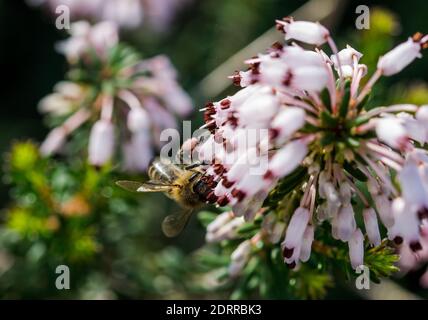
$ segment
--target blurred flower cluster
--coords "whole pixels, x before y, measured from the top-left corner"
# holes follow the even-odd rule
[[[162,55],[144,60],[131,48],[119,42],[116,24],[109,22],[101,22],[92,27],[86,20],[72,24],[71,37],[58,44],[58,50],[66,56],[70,64],[70,69],[67,81],[61,82],[55,86],[55,91],[40,102],[40,110],[58,121],[64,119],[61,125],[56,126],[51,132],[41,146],[42,155],[50,155],[57,152],[63,147],[66,140],[77,129],[87,122],[93,123],[88,142],[88,157],[91,164],[100,166],[111,160],[115,153],[115,146],[119,145],[122,149],[124,168],[131,171],[145,171],[154,153],[154,148],[159,146],[161,133],[164,129],[177,127],[174,115],[187,116],[192,110],[192,103],[190,98],[176,82],[177,73],[167,57]],[[119,138],[122,143],[116,143]]]
[[[144,175],[150,160],[160,145],[159,135],[163,129],[177,127],[176,116],[184,117],[192,112],[192,101],[178,84],[176,71],[167,57],[162,55],[143,60],[135,50],[119,41],[117,23],[105,21],[92,25],[85,20],[72,24],[69,38],[57,44],[56,49],[66,56],[69,67],[66,80],[56,84],[53,92],[40,101],[39,107],[52,130],[40,146],[33,142],[15,142],[6,157],[4,181],[10,186],[10,202],[3,212],[0,230],[0,296],[4,298],[45,298],[54,297],[100,299],[142,297],[183,298],[187,296],[182,276],[187,270],[181,250],[161,245],[160,231],[150,228],[154,220],[162,217],[154,214],[168,210],[168,204],[135,197],[116,188],[113,182],[119,179],[118,172],[126,171]],[[58,291],[55,286],[55,269],[60,265],[68,266],[72,275],[72,290]]]
[[[393,254],[395,246],[402,252],[409,251],[413,256],[424,257],[425,233],[428,192],[426,174],[428,155],[424,147],[427,142],[428,125],[425,119],[428,105],[419,106],[407,103],[387,106],[368,104],[369,96],[380,77],[395,75],[421,55],[422,50],[427,47],[428,36],[418,33],[379,58],[377,68],[368,81],[361,81],[368,71],[367,66],[359,62],[363,54],[349,46],[339,52],[328,30],[318,23],[285,19],[277,22],[277,29],[285,33],[285,40],[293,40],[315,46],[315,50],[306,50],[294,42],[284,45],[276,43],[266,52],[246,61],[249,70],[237,72],[232,78],[234,83],[242,88],[236,94],[206,105],[204,112],[205,127],[213,134],[197,148],[198,158],[205,163],[210,163],[206,170],[218,204],[231,206],[232,212],[222,213],[207,225],[207,242],[223,242],[234,248],[228,261],[228,275],[233,278],[240,276],[244,278],[261,277],[254,263],[268,263],[265,257],[275,251],[290,268],[303,268],[300,263],[318,261],[318,254],[325,255],[341,248],[350,255],[345,258],[354,270],[363,265],[368,266],[375,277],[389,275],[397,270],[394,264],[398,257]],[[378,218],[387,230],[388,240],[383,241]],[[330,57],[318,47],[327,43],[332,51]],[[268,129],[267,134],[249,135],[250,131]],[[247,281],[240,289],[248,291],[250,285]],[[330,267],[318,262],[320,270]],[[334,254],[338,260],[343,259],[342,254]],[[245,148],[239,143],[246,137]],[[330,231],[333,239],[325,239]],[[330,240],[335,245],[329,249]],[[269,161],[262,166],[264,158]]]
[[[165,31],[170,25],[176,12],[188,2],[188,0],[26,0],[30,5],[37,6],[41,5],[53,14],[58,13],[56,9],[60,6],[68,6],[71,16],[73,20],[83,19],[87,19],[95,22],[100,21],[111,21],[116,23],[121,27],[128,29],[132,29],[141,25],[145,21],[154,31]]]

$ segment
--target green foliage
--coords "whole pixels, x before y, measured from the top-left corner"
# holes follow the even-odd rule
[[[69,297],[114,297],[127,296],[133,292],[135,296],[164,296],[167,282],[172,295],[182,287],[175,284],[186,264],[178,263],[184,259],[178,249],[162,249],[145,239],[154,234],[149,227],[150,215],[143,216],[152,205],[149,200],[143,203],[133,195],[125,192],[114,186],[114,181],[118,179],[111,167],[105,166],[98,170],[79,160],[61,161],[43,158],[39,155],[37,146],[30,142],[21,142],[13,145],[7,157],[5,180],[10,182],[12,201],[2,214],[4,222],[0,229],[0,247],[7,251],[7,256],[16,258],[0,279],[0,296],[6,298],[19,297],[23,298],[65,295]],[[55,287],[55,267],[61,264],[69,266],[72,271],[72,290],[66,293],[58,292]],[[24,275],[28,278],[31,274],[31,281],[26,282],[21,279]],[[127,267],[122,269],[117,267],[118,263]],[[81,289],[90,286],[89,293]]]

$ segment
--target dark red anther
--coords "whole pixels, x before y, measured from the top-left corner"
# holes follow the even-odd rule
[[[293,255],[294,249],[295,248],[287,248],[285,245],[282,251],[283,257],[288,259]]]
[[[222,184],[225,188],[229,188],[233,186],[234,182],[228,181],[229,180],[225,177],[224,176],[222,180]]]
[[[422,246],[419,241],[414,242],[410,243],[410,245],[409,246],[412,251],[415,252],[422,250]]]
[[[269,170],[264,174],[263,178],[267,180],[272,180],[274,177],[274,175],[272,171],[270,170]]]
[[[294,261],[291,263],[287,264],[287,265],[290,269],[294,269],[296,267],[296,263]]]
[[[215,164],[213,168],[214,168],[214,172],[218,175],[219,175],[223,174],[224,170],[224,169],[223,165],[219,164]]]
[[[232,190],[231,195],[235,198],[240,202],[245,198],[246,194],[241,190],[235,188],[235,189]]]
[[[259,70],[260,64],[260,62],[256,62],[252,64],[251,63],[250,68],[252,75],[256,76],[260,74],[260,68]],[[254,80],[257,78],[255,77],[253,80]]]
[[[418,210],[418,217],[420,220],[427,219],[428,219],[428,208],[424,207]]]
[[[231,101],[228,99],[223,99],[220,103],[221,109],[223,109],[224,110],[229,108],[231,104]]]
[[[235,71],[234,75],[232,76],[231,76],[233,84],[236,86],[240,86],[241,84],[241,77],[239,73],[239,71]]]
[[[284,26],[280,23],[276,23],[275,28],[276,26],[276,30],[281,31],[279,32],[285,33]]]
[[[278,42],[273,43],[271,47],[273,50],[278,51],[282,51],[283,49],[283,45],[277,41]]]
[[[270,139],[274,139],[278,137],[279,133],[279,130],[274,128],[270,128],[272,129],[269,129],[269,137]]]
[[[238,124],[238,119],[232,114],[231,113],[228,117],[228,121],[233,128],[236,128]]]
[[[289,86],[291,83],[293,75],[292,74],[290,71],[288,71],[285,76],[283,81],[283,85],[285,86]]]
[[[212,190],[211,193],[210,191],[206,197],[206,200],[210,203],[215,203],[218,199],[218,198],[214,193]]]
[[[420,42],[421,40],[424,36],[421,32],[417,32],[412,36],[412,40],[415,42]]]
[[[401,245],[403,242],[403,238],[400,236],[396,236],[393,240],[396,245]]]

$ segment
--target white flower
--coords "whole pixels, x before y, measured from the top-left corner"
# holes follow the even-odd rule
[[[247,240],[240,243],[240,244],[235,250],[232,254],[231,257],[232,262],[230,263],[228,271],[229,271],[229,275],[233,277],[238,275],[242,270],[245,266],[250,256],[251,250],[251,245],[252,247],[250,240]]]
[[[358,62],[363,55],[363,54],[359,52],[347,44],[346,48],[338,52],[338,57],[340,61],[342,66],[349,65],[349,66],[353,66],[355,60],[358,64]],[[330,58],[334,64],[337,69],[339,67],[338,62],[337,56],[333,54]]]
[[[57,47],[58,51],[65,55],[71,63],[76,63],[81,58],[86,55],[88,55],[91,50],[95,50],[100,57],[104,59],[106,57],[108,50],[116,45],[119,42],[117,26],[111,22],[101,22],[91,27],[89,23],[85,21],[80,21],[72,24],[70,32],[71,37],[68,39],[58,43]]]
[[[126,28],[135,28],[139,26],[143,20],[144,12],[143,6],[140,0],[102,0],[105,4],[100,6],[98,15],[99,14],[103,20],[113,21],[122,26]]]
[[[313,91],[319,92],[326,87],[328,79],[328,74],[325,68],[313,67],[303,67],[294,69],[290,73],[290,84],[292,87],[304,90]]]
[[[300,259],[302,262],[306,262],[309,260],[311,252],[312,243],[314,239],[314,228],[312,225],[308,225],[303,235],[302,243],[301,248],[300,255]]]
[[[335,217],[333,221],[333,226],[337,231],[337,238],[343,241],[348,241],[352,235],[356,228],[356,225],[354,213],[352,205],[349,204],[341,208],[337,215]]]
[[[282,143],[289,139],[292,135],[304,125],[305,121],[305,111],[300,108],[296,107],[290,107],[281,111],[273,118],[272,123],[272,128],[277,136],[279,143]]]
[[[303,235],[309,222],[310,214],[308,210],[304,208],[298,207],[294,213],[289,223],[286,233],[285,239],[283,243],[284,251],[290,251],[290,255],[296,247],[299,247],[303,237]],[[287,256],[284,257],[288,258]]]
[[[416,207],[418,211],[421,208],[428,208],[428,187],[426,179],[422,174],[426,173],[419,169],[423,168],[418,168],[417,164],[410,159],[406,163],[403,167],[399,174],[399,180],[401,184],[403,191],[403,197],[406,202],[410,205]]]
[[[381,70],[383,75],[389,76],[400,72],[414,60],[421,57],[421,43],[414,41],[411,37],[407,41],[399,45],[383,56],[379,60],[377,67]]]
[[[142,108],[134,108],[129,111],[127,119],[127,125],[130,131],[135,132],[141,131],[141,130],[145,131],[149,130],[150,126],[150,118],[148,113]]]
[[[118,30],[117,26],[114,22],[105,21],[97,24],[93,26],[89,34],[89,39],[90,45],[94,47],[97,51],[100,56],[107,54],[108,49],[113,47],[119,42]]]
[[[375,196],[374,197],[375,204],[382,222],[386,227],[391,227],[394,223],[394,216],[392,215],[391,208],[391,202],[388,198],[388,196],[384,194],[380,194]]]
[[[277,177],[281,177],[288,174],[296,168],[301,162],[307,153],[307,147],[304,142],[299,140],[295,140],[286,144],[284,148],[277,152],[270,162],[269,168],[269,172],[273,175]]]
[[[365,227],[370,243],[374,246],[379,246],[381,242],[381,238],[379,230],[378,222],[377,218],[376,213],[373,208],[367,208],[363,210],[363,215]]]
[[[388,237],[393,240],[400,244],[404,241],[409,245],[412,250],[416,251],[421,249],[419,240],[420,236],[419,231],[419,221],[416,212],[411,209],[402,198],[398,198],[393,201],[392,206],[392,211],[394,216],[395,222],[393,226],[388,230]]]
[[[64,129],[65,128],[60,127],[53,130],[52,130],[41,145],[40,147],[40,151],[42,155],[47,156],[57,152],[63,145],[66,139],[66,133]]]
[[[97,121],[92,131],[89,148],[89,162],[100,166],[110,160],[115,145],[112,130],[112,123],[120,127],[121,141],[117,145],[121,147],[123,163],[122,167],[130,171],[146,171],[156,150],[161,147],[160,135],[164,129],[174,129],[177,125],[175,115],[187,115],[192,109],[191,99],[177,83],[177,73],[168,58],[162,55],[137,62],[133,51],[123,45],[115,47],[119,43],[117,26],[113,22],[105,21],[92,26],[85,20],[73,24],[70,31],[71,37],[61,43],[59,47],[67,57],[75,74],[81,74],[81,68],[96,75],[94,80],[88,79],[74,82],[68,81],[61,82],[54,87],[55,93],[49,95],[40,102],[39,109],[54,116],[64,115],[69,116],[62,125],[53,130],[41,147],[43,155],[50,155],[58,151],[66,141],[67,137],[88,120]],[[116,59],[108,59],[109,52],[114,46],[118,53]],[[105,83],[96,79],[105,79],[107,70],[109,70],[108,89],[104,91]],[[114,84],[117,79],[126,86]],[[128,61],[124,64],[121,59]],[[101,134],[104,129],[105,135]]]
[[[360,229],[356,229],[358,230],[354,231],[348,243],[349,245],[349,254],[352,268],[356,269],[359,266],[363,265],[364,261],[364,237]]]
[[[330,58],[334,65],[337,72],[341,68],[342,73],[345,78],[353,77],[355,68],[363,68],[366,66],[358,64],[358,62],[363,55],[350,46],[348,44],[347,47],[338,52],[337,56],[333,54]],[[339,59],[340,61],[340,67],[339,64]]]
[[[132,29],[137,28],[144,22],[149,25],[152,31],[163,32],[170,26],[176,12],[189,1],[185,0],[26,0],[26,2],[33,6],[45,5],[53,15],[59,5],[64,5],[69,8],[72,20],[83,19],[94,21],[111,21],[118,24],[121,28]]]
[[[419,107],[409,104],[376,107],[366,112],[362,104],[380,76],[396,73],[420,55],[421,48],[426,46],[428,36],[417,35],[379,59],[378,68],[362,87],[362,79],[368,71],[366,66],[358,62],[363,54],[349,46],[339,52],[327,29],[317,23],[286,20],[277,22],[288,39],[293,39],[315,45],[328,44],[333,53],[331,59],[320,49],[305,49],[295,44],[284,46],[276,43],[266,52],[246,61],[250,68],[245,73],[239,72],[232,77],[234,83],[245,87],[233,95],[206,105],[204,116],[205,125],[211,136],[195,148],[210,163],[204,167],[207,178],[216,198],[210,197],[220,206],[230,205],[235,215],[244,215],[246,220],[254,218],[259,209],[275,214],[285,222],[290,220],[282,246],[284,261],[291,267],[308,260],[315,227],[312,216],[316,213],[317,221],[327,221],[332,225],[332,237],[349,243],[351,265],[355,268],[364,262],[364,237],[357,225],[355,203],[362,203],[365,230],[372,245],[378,246],[381,242],[377,213],[390,238],[414,251],[419,250],[421,245],[418,229],[428,216],[428,153],[417,146],[428,141],[428,106]],[[251,139],[244,146],[240,144],[253,128],[270,133],[267,137]],[[284,204],[285,212],[275,213],[274,201]],[[345,92],[345,82],[350,80],[349,97]],[[267,221],[262,230],[272,230],[272,226]],[[260,164],[265,164],[255,175],[254,168]],[[371,196],[362,191],[364,183]],[[373,200],[375,208],[370,207]]]
[[[390,146],[397,149],[401,149],[407,146],[408,139],[408,135],[404,127],[399,119],[395,118],[391,118],[387,118],[379,119],[377,123],[376,129],[376,133],[380,140],[386,143]]]
[[[305,21],[298,21],[284,22],[278,22],[283,24],[283,28],[285,33],[285,40],[293,39],[307,43],[316,45],[320,46],[326,42],[329,35],[329,31],[325,27],[318,23],[311,22]]]

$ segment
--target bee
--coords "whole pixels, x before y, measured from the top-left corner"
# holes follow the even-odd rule
[[[161,192],[177,202],[183,209],[178,213],[169,215],[162,221],[162,229],[165,235],[169,237],[174,237],[181,233],[191,217],[193,211],[208,202],[213,202],[216,200],[208,179],[206,179],[203,171],[195,164],[184,167],[184,166],[174,164],[169,161],[162,161],[158,158],[152,162],[149,168],[148,173],[150,180],[146,182],[128,181],[117,181],[116,184],[126,190],[134,192]]]

